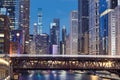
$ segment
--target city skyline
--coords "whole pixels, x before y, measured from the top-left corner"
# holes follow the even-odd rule
[[[37,17],[38,12],[38,8],[42,8],[43,19],[42,20],[43,24],[43,28],[41,29],[43,29],[43,33],[45,33],[49,34],[50,32],[50,24],[54,18],[59,18],[60,20],[60,31],[62,30],[62,26],[65,25],[67,30],[67,33],[69,33],[70,29],[69,30],[70,26],[70,12],[73,10],[77,10],[77,0],[49,0],[51,1],[45,0],[40,0],[36,1],[32,0],[30,2],[30,34],[33,34],[33,25],[36,21],[37,23],[38,18]]]
[[[110,79],[120,80],[120,61],[119,63],[120,57],[120,4],[120,0],[48,0],[39,0],[35,1],[31,0],[0,0],[0,80],[32,80],[30,79],[37,80],[65,80],[95,80]],[[85,79],[82,79],[84,75]],[[70,78],[69,76],[70,73]]]
[[[114,19],[112,18],[113,16],[116,20],[119,13],[120,12],[114,13],[111,12],[115,10],[117,11],[118,4],[118,0],[102,0],[98,1],[86,0],[78,0],[78,6],[77,10],[73,8],[76,8],[75,5],[71,5],[72,2],[76,2],[72,0],[70,1],[64,0],[66,1],[58,0],[60,1],[47,2],[47,3],[43,1],[37,2],[37,3],[36,6],[32,6],[36,2],[32,3],[32,1],[30,4],[30,0],[27,0],[28,2],[21,0],[17,0],[11,1],[11,4],[15,3],[13,7],[10,6],[12,5],[7,6],[5,5],[10,3],[9,1],[3,0],[3,3],[1,0],[1,15],[6,15],[6,17],[10,18],[10,25],[8,28],[10,27],[11,29],[11,23],[17,24],[18,24],[18,28],[14,28],[9,31],[10,37],[10,51],[17,51],[14,53],[32,53],[30,52],[29,51],[29,47],[32,43],[33,46],[35,42],[35,44],[39,46],[39,48],[37,47],[39,49],[43,48],[41,46],[41,42],[41,38],[47,39],[45,43],[46,44],[50,44],[44,47],[49,47],[50,54],[53,54],[55,49],[55,54],[59,54],[60,52],[60,46],[64,51],[64,47],[67,47],[66,51],[69,50],[67,53],[75,54],[74,53],[81,55],[80,54],[86,55],[85,54],[97,55],[101,54],[103,55],[107,55],[109,51],[112,51],[108,54],[116,55],[116,51],[119,46],[115,44],[119,41],[119,36],[117,36],[119,31],[116,31],[117,27],[119,28],[118,22],[113,21],[109,19]],[[62,41],[62,31],[63,25],[67,31],[65,31],[66,41]],[[15,18],[13,22],[12,22],[12,18],[8,17],[11,16],[7,14],[13,14],[14,12],[16,13],[13,17]],[[74,14],[70,15],[69,14],[73,12],[74,11],[78,12],[78,14]],[[31,27],[29,23],[31,18],[31,22],[35,20],[35,23],[34,21]],[[47,37],[42,35],[43,34],[47,34],[49,38],[45,38]],[[15,48],[17,44],[18,49],[14,50],[14,46]],[[3,24],[3,18],[1,18],[1,24]],[[29,33],[29,29],[32,29],[30,30],[33,34],[33,35]],[[18,18],[18,23],[16,22],[17,16]],[[1,33],[1,35],[6,35],[5,33]],[[2,46],[1,50],[5,49],[3,47],[5,46]],[[41,54],[42,50],[39,50],[38,53],[40,52]],[[33,37],[33,45],[32,42],[32,35]],[[4,42],[1,38],[2,43]],[[29,13],[31,10],[31,15]],[[116,29],[112,31],[111,32],[112,29]],[[31,37],[31,40],[28,38]],[[77,22],[77,18],[78,16],[78,20]],[[114,23],[114,26],[113,24],[109,23]],[[114,45],[114,47],[112,46],[110,45]],[[30,19],[29,16],[31,16],[31,17]],[[40,45],[37,44],[40,43]],[[15,27],[17,26],[12,26]],[[68,33],[69,30],[69,35]],[[15,41],[15,46],[14,44]],[[67,45],[65,44],[68,43]]]

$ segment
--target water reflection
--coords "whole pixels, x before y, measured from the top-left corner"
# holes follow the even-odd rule
[[[82,73],[79,71],[75,72],[71,71],[30,71],[26,73],[21,73],[20,78],[19,76],[19,80],[102,80],[104,79],[100,79],[98,76],[85,74],[86,73]]]

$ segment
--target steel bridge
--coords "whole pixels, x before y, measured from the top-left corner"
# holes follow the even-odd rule
[[[98,55],[100,56],[92,55],[10,55],[10,57],[12,61],[11,65],[13,66],[13,70],[104,70],[113,72],[118,73],[120,72],[120,56],[112,56]]]
[[[21,55],[15,54],[17,55],[1,55],[3,56],[5,60],[9,62],[9,66],[7,66],[10,70],[10,76],[14,77],[14,73],[18,73],[29,70],[75,70],[88,71],[86,72],[91,71],[109,71],[107,72],[118,74],[116,75],[120,76],[120,56],[111,56],[105,55],[107,56],[103,55],[29,55],[27,54]]]

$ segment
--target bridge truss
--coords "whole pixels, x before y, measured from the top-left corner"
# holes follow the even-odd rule
[[[114,57],[104,56],[100,57],[102,56],[91,56],[93,57],[87,56],[43,56],[38,55],[34,56],[11,56],[12,63],[10,64],[13,66],[13,70],[105,70],[114,72],[119,73],[120,69],[120,58],[118,57]]]

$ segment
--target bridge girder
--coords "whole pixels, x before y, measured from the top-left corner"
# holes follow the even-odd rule
[[[39,70],[37,69],[42,70],[109,70],[107,71],[115,70],[119,71],[120,69],[120,59],[118,58],[114,59],[116,58],[95,58],[91,57],[93,58],[88,57],[90,58],[86,57],[11,57],[12,61],[13,69],[18,70]]]

